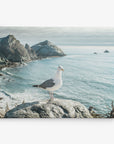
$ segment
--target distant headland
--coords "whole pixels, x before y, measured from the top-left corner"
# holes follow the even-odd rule
[[[62,50],[52,43],[50,41],[46,40],[37,44],[36,44],[31,47],[27,44],[25,44],[25,46],[20,43],[20,41],[15,38],[14,35],[8,35],[8,36],[1,38],[0,39],[0,69],[4,67],[14,67],[23,63],[23,62],[25,63],[34,60],[36,60],[49,57],[58,57],[65,56],[64,52]]]

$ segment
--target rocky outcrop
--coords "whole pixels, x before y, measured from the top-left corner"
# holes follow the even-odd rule
[[[5,58],[4,57],[1,52],[0,50],[0,71],[1,69],[2,68],[6,65],[8,60]],[[1,57],[1,55],[2,55],[2,56]]]
[[[104,53],[109,53],[109,51],[107,50],[105,50]]]
[[[27,44],[25,44],[25,47],[28,52],[31,59],[32,60],[34,60],[38,58],[34,50]]]
[[[21,62],[27,62],[33,60],[38,59],[37,55],[36,55],[34,50],[27,44],[25,46],[20,43],[19,40],[18,40],[12,35],[8,35],[7,37],[1,38],[0,39],[0,70],[5,67],[15,67],[20,65],[21,64],[23,63]]]
[[[64,52],[62,50],[52,43],[50,41],[46,40],[46,41],[41,42],[31,47],[36,53],[38,57],[44,58],[48,57],[59,56],[65,56]]]
[[[26,103],[19,105],[13,109],[9,111],[5,114],[5,118],[92,118],[88,110],[85,106],[78,102],[71,100],[58,99],[54,99],[54,102],[50,103],[46,102],[48,101],[34,102],[30,103]]]
[[[97,52],[92,53],[97,55]]]
[[[31,60],[28,52],[26,48],[21,44],[19,40],[18,40],[12,35],[8,35],[7,37],[1,38],[0,43],[0,56],[1,58],[11,62],[16,62],[27,61]]]
[[[25,46],[21,44],[19,40],[18,40],[12,35],[8,35],[7,37],[1,38],[0,39],[0,69],[2,69],[4,67],[9,67],[14,66],[14,67],[18,65],[19,63],[26,62],[33,60],[49,57],[56,56],[63,56],[65,55],[62,50],[50,42],[46,40],[46,41],[39,43],[31,47],[27,44]]]
[[[0,73],[0,76],[2,76],[4,75]]]

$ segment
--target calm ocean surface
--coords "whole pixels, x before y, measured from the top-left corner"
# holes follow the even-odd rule
[[[48,79],[52,77],[55,73],[58,65],[62,65],[63,66],[65,71],[63,73],[63,84],[62,88],[55,92],[54,95],[56,98],[69,99],[75,100],[80,102],[86,106],[88,107],[91,106],[95,107],[97,112],[101,113],[105,113],[109,111],[108,110],[107,106],[110,107],[111,105],[111,101],[114,100],[114,47],[110,46],[59,46],[67,55],[68,56],[57,58],[50,58],[31,62],[24,66],[16,68],[13,68],[5,69],[2,71],[5,75],[5,79],[1,78],[0,79],[1,83],[2,83],[1,87],[2,91],[0,93],[2,95],[8,97],[7,94],[9,94],[12,98],[12,100],[6,98],[6,102],[11,106],[14,106],[15,103],[21,103],[24,99],[26,103],[27,102],[38,100],[49,99],[49,95],[47,91],[41,89],[33,88],[32,85],[35,84],[39,84]],[[111,53],[104,53],[104,49],[108,49]],[[93,54],[93,52],[97,52],[98,54],[97,55]]]

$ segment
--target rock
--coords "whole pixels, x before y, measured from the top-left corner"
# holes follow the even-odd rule
[[[4,57],[3,59],[3,56],[0,50],[0,70],[6,65],[6,61]]]
[[[112,100],[112,109],[110,114],[110,118],[114,118],[114,105]]]
[[[25,47],[27,50],[31,50],[31,48],[26,42]]]
[[[25,47],[27,50],[32,61],[33,60],[34,60],[38,58],[34,50],[27,44],[25,44]]]
[[[0,100],[4,99],[2,98],[4,97],[0,97]]]
[[[89,109],[88,109],[93,118],[104,118],[104,115],[100,114],[98,114],[94,111],[95,109],[94,107],[90,106]],[[93,109],[94,109],[94,110],[93,110]]]
[[[30,103],[26,103],[19,105],[16,107],[12,109],[5,114],[5,118],[92,118],[88,110],[85,106],[78,102],[71,100],[58,99],[54,99],[54,102],[49,104],[47,102],[49,101],[34,102]]]
[[[29,61],[30,59],[29,53],[28,52],[26,48],[21,44],[19,40],[18,40],[12,35],[7,35],[9,36],[0,39],[0,57],[2,58],[2,62],[9,62],[7,61],[14,62]]]
[[[111,110],[110,118],[114,118],[114,109],[112,112]]]
[[[0,73],[0,76],[2,76],[4,75]]]
[[[4,118],[5,114],[9,109],[7,108],[9,108],[7,103],[5,110],[1,105],[1,102],[0,104],[0,118]],[[1,98],[0,96],[0,101],[3,100],[2,96]],[[2,102],[3,104],[3,101]]]
[[[0,109],[0,118],[4,118],[5,114],[5,111],[2,109]]]
[[[92,53],[95,54],[97,54],[97,52]]]
[[[109,51],[107,50],[105,50],[104,53],[109,53]]]
[[[109,118],[114,118],[114,111],[111,111],[111,117]]]
[[[38,56],[43,58],[57,56],[65,56],[64,52],[59,48],[50,42],[51,41],[46,40],[46,41],[41,42],[31,47],[36,53],[37,55]]]

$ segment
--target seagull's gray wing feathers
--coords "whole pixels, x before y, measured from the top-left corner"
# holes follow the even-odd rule
[[[55,84],[54,80],[52,79],[50,79],[46,81],[39,85],[40,88],[44,88],[45,89],[49,87],[53,87]]]

